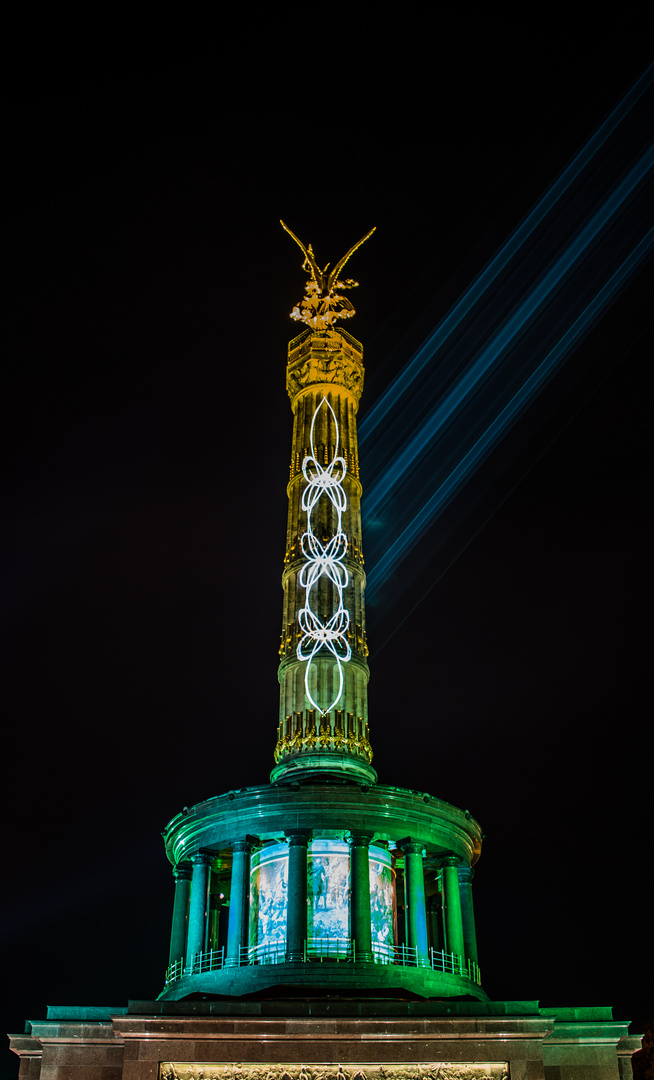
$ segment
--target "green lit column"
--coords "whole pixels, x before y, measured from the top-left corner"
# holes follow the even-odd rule
[[[371,932],[370,874],[369,865],[369,845],[372,838],[370,834],[350,833],[347,838],[350,851],[350,876],[351,888],[350,911],[350,935],[354,948],[355,960],[360,961],[372,961]]]
[[[465,952],[458,870],[459,862],[457,856],[449,856],[442,859],[440,863],[442,871],[444,921],[447,951],[465,959]]]
[[[458,871],[463,933],[466,960],[471,960],[478,964],[478,958],[472,890],[472,882],[474,878],[474,870],[467,866],[459,866]]]
[[[308,846],[310,835],[308,829],[285,833],[289,842],[287,897],[287,933],[286,958],[287,962],[305,960],[305,943],[307,936],[307,887],[308,865]]]
[[[440,951],[442,947],[441,941],[442,937],[441,926],[441,902],[440,893],[429,899],[427,906],[428,918],[428,927],[432,944],[432,948],[436,951]]]
[[[241,950],[249,944],[249,908],[251,852],[254,842],[253,838],[247,837],[243,840],[232,843],[232,865],[227,947],[225,966],[232,967],[241,965]]]
[[[405,909],[406,943],[409,948],[415,948],[418,966],[422,966],[428,963],[428,946],[425,890],[422,845],[408,838],[399,844],[404,854]]]
[[[207,947],[212,950],[218,949],[219,944],[219,936],[220,916],[222,905],[222,894],[215,894],[210,894],[209,915],[207,929]]]
[[[187,965],[191,963],[193,956],[203,950],[205,937],[205,926],[210,876],[210,866],[212,858],[209,854],[199,853],[192,857],[193,868],[192,872],[190,905],[189,910],[186,961]]]
[[[182,863],[173,870],[175,882],[175,889],[170,947],[169,964],[174,963],[185,956],[185,950],[187,931],[187,921],[192,871],[192,867],[186,863]]]

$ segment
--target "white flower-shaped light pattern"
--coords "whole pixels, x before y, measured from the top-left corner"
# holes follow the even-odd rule
[[[351,648],[347,640],[349,614],[343,604],[343,591],[348,586],[349,576],[343,561],[347,552],[348,540],[341,528],[342,516],[347,506],[347,499],[342,483],[347,470],[346,459],[339,455],[339,428],[335,413],[327,399],[323,398],[315,410],[311,425],[310,446],[312,452],[303,461],[303,472],[307,485],[303,492],[301,504],[307,515],[307,528],[301,539],[301,548],[305,561],[299,573],[299,586],[306,590],[305,603],[298,615],[302,636],[297,647],[297,659],[308,662],[305,673],[305,687],[307,698],[320,714],[324,715],[337,705],[343,692],[343,665],[351,658]],[[338,692],[330,704],[323,708],[315,701],[310,689],[310,674],[313,661],[324,650],[332,654],[336,661],[339,677]],[[334,455],[326,467],[320,464],[314,440],[314,430],[319,410],[324,407],[330,410],[336,433]],[[322,498],[328,498],[336,510],[337,526],[335,534],[324,544],[313,532],[312,515]],[[324,575],[334,584],[338,600],[336,610],[326,622],[312,609],[312,593]]]

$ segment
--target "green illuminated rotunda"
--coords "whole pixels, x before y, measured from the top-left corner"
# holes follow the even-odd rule
[[[305,254],[306,295],[292,315],[308,327],[289,344],[286,383],[294,417],[288,496],[289,502],[279,676],[280,713],[270,786],[232,791],[192,807],[169,822],[164,836],[176,883],[169,966],[161,999],[179,999],[198,994],[243,995],[272,989],[358,992],[402,990],[423,997],[462,997],[485,1000],[478,964],[472,897],[473,866],[481,853],[481,828],[467,813],[429,795],[378,784],[372,761],[367,708],[368,669],[356,417],[364,381],[363,346],[334,323],[355,311],[342,292],[357,283],[339,276],[346,262],[367,235],[327,274],[291,232]]]

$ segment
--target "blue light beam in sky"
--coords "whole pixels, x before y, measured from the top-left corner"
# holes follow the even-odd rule
[[[573,183],[577,180],[633,108],[651,87],[654,76],[654,65],[650,65],[554,182],[436,328],[420,347],[399,375],[361,420],[358,433],[359,445],[362,449],[379,426],[396,407],[399,397],[407,392],[449,337],[484,296],[500,274],[511,262],[540,225],[544,223]]]
[[[469,476],[487,457],[494,447],[568,356],[623,287],[651,253],[654,246],[654,229],[652,229],[565,333],[553,348],[488,426],[484,432],[464,454],[456,466],[438,487],[409,524],[367,575],[367,593],[374,593],[391,575],[397,566],[466,482]]]
[[[519,303],[502,325],[493,339],[469,364],[455,385],[436,405],[420,428],[410,439],[403,450],[395,459],[393,469],[368,490],[365,499],[366,514],[374,516],[396,486],[424,452],[426,445],[432,442],[442,427],[450,422],[459,410],[467,404],[478,383],[485,378],[489,370],[511,349],[550,298],[552,293],[562,288],[575,269],[577,263],[588,255],[589,249],[614,216],[651,171],[654,164],[654,147],[652,147],[637,164],[562,253],[546,270],[537,284]]]
[[[654,197],[648,185],[654,169],[654,153],[644,96],[654,83],[654,65],[650,66],[432,333],[360,424],[359,437],[365,471],[373,479],[364,494],[363,510],[367,526],[367,597],[373,600],[375,594],[553,376],[653,252]],[[406,416],[414,416],[408,441]]]

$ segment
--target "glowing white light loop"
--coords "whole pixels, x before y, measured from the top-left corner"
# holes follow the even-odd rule
[[[320,714],[324,715],[337,705],[343,691],[343,664],[351,658],[351,648],[347,640],[350,618],[343,604],[343,591],[349,583],[349,574],[343,563],[348,547],[348,540],[341,527],[342,515],[347,506],[347,498],[342,483],[347,471],[345,458],[338,455],[339,443],[339,430],[336,416],[327,399],[323,398],[315,410],[311,425],[310,446],[312,453],[303,461],[303,474],[307,485],[303,492],[301,505],[307,514],[307,528],[301,539],[301,549],[305,560],[298,577],[299,585],[306,591],[305,606],[299,610],[298,616],[302,637],[297,647],[297,659],[306,661],[305,686],[307,698]],[[338,694],[324,710],[314,699],[310,690],[310,673],[313,661],[323,649],[334,657],[339,675]],[[319,461],[314,439],[315,422],[319,411],[325,405],[332,415],[336,436],[334,455],[325,467]],[[335,587],[338,597],[338,605],[330,619],[325,622],[311,608],[311,592],[324,575]],[[315,535],[312,525],[312,512],[324,495],[328,498],[337,512],[337,528],[333,536],[324,543]]]
[[[336,534],[325,546],[312,534],[304,533],[301,542],[302,551],[307,561],[300,570],[299,579],[300,586],[308,590],[325,574],[340,591],[348,586],[349,576],[347,569],[342,563],[347,551],[347,539],[343,533]]]

